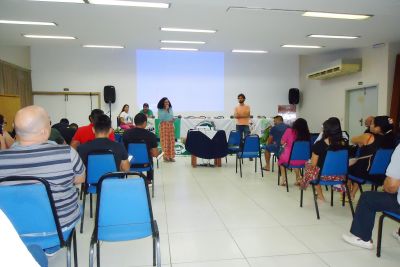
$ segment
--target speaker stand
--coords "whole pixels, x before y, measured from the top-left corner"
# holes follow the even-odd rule
[[[110,120],[112,121],[111,107],[111,102],[109,102],[109,108]]]

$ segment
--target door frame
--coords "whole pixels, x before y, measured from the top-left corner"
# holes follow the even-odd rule
[[[349,131],[349,95],[351,91],[358,90],[370,87],[376,87],[377,89],[377,93],[378,97],[377,102],[377,110],[379,110],[379,84],[377,83],[375,84],[371,84],[361,85],[357,87],[354,87],[345,89],[345,108],[344,127],[346,131]]]

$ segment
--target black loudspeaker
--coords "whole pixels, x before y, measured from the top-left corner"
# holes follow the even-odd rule
[[[110,85],[108,85],[104,87],[104,101],[107,103],[115,103],[116,98],[115,87]]]
[[[289,91],[288,100],[289,98],[289,104],[297,104],[299,103],[300,93],[299,89],[295,88],[291,88]]]

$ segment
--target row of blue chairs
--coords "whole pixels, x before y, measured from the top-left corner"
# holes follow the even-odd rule
[[[160,246],[159,233],[157,223],[153,216],[149,190],[143,174],[135,172],[124,173],[115,172],[102,175],[97,184],[97,204],[94,230],[91,239],[89,253],[89,267],[94,266],[94,246],[96,246],[97,267],[100,267],[100,241],[111,242],[124,241],[152,237],[153,241],[153,266],[161,266]],[[1,178],[0,183],[15,182],[23,184],[0,186],[0,207],[11,221],[26,246],[34,244],[40,246],[43,250],[56,247],[67,247],[67,266],[71,267],[71,248],[73,247],[74,266],[78,267],[77,248],[75,226],[64,232],[61,229],[49,183],[44,179],[35,177],[14,177]],[[131,177],[127,179],[128,175],[136,178]]]

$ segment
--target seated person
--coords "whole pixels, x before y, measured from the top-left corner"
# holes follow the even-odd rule
[[[279,151],[282,136],[288,127],[283,121],[283,120],[282,116],[278,115],[274,117],[274,126],[271,128],[270,133],[265,150],[265,156],[266,164],[263,170],[268,171],[270,170],[270,161],[271,153],[277,154]]]
[[[303,189],[307,187],[310,181],[317,179],[319,172],[323,166],[328,150],[334,150],[347,149],[348,147],[347,140],[343,139],[341,127],[339,119],[335,117],[331,117],[323,123],[323,132],[322,139],[318,141],[312,146],[312,150],[311,163],[307,165],[304,171],[305,175],[308,171],[308,169],[314,169],[318,171],[310,171],[310,173],[315,173],[315,177],[309,177],[308,178],[306,174],[300,182],[300,184]],[[322,192],[321,185],[316,185],[317,199],[325,203],[325,199]],[[345,177],[330,176],[329,175],[329,179],[333,180],[337,179],[344,180]],[[325,176],[325,180],[328,178]]]
[[[123,129],[129,129],[134,127],[132,117],[129,113],[129,105],[127,104],[125,104],[122,109],[119,115],[118,114],[119,126]]]
[[[0,151],[0,179],[9,176],[36,176],[45,179],[49,181],[57,212],[62,230],[65,231],[74,227],[80,216],[80,210],[78,202],[78,195],[75,185],[84,182],[85,178],[85,167],[79,156],[74,149],[67,145],[57,145],[52,142],[48,142],[48,138],[50,134],[50,122],[48,113],[42,107],[36,106],[28,106],[18,111],[15,116],[14,125],[18,142],[9,149],[4,151]]]
[[[49,139],[47,140],[52,141],[53,141],[57,143],[58,144],[66,144],[66,143],[63,137],[59,131],[60,130],[56,130],[58,129],[52,127],[50,133]]]
[[[147,124],[147,116],[142,113],[138,113],[135,117],[134,120],[136,128],[131,129],[124,132],[123,137],[123,141],[127,150],[129,143],[139,143],[143,142],[146,143],[148,154],[149,160],[153,165],[153,157],[158,157],[158,148],[157,139],[155,134],[145,129]],[[150,184],[154,175],[154,171],[152,170],[147,173],[147,180]]]
[[[282,165],[288,164],[294,142],[297,141],[310,141],[310,133],[308,127],[307,120],[299,118],[294,121],[292,128],[287,128],[283,135],[281,139],[281,145],[283,149],[279,157],[278,164],[280,166],[281,174],[282,176],[285,172],[285,167]],[[296,176],[296,181],[295,185],[299,185],[301,180],[300,169],[295,167],[294,169]],[[289,165],[298,166],[304,165],[306,161],[302,160],[292,160]],[[286,186],[286,182],[285,179],[282,179],[282,186]]]
[[[346,242],[352,245],[368,249],[373,249],[372,234],[374,226],[376,212],[387,211],[400,214],[400,167],[399,163],[400,159],[400,146],[397,146],[392,156],[391,161],[386,171],[386,178],[383,185],[384,192],[370,191],[362,194],[358,203],[350,230],[350,235],[345,233],[342,237]],[[393,236],[400,241],[400,230],[393,233]]]
[[[14,142],[14,138],[10,136],[10,134],[6,131],[5,127],[6,125],[6,121],[4,120],[4,116],[0,114],[0,150],[7,149],[11,147]]]
[[[79,127],[76,132],[72,139],[71,144],[71,148],[72,146],[75,150],[81,144],[91,141],[95,139],[95,136],[93,128],[94,122],[97,116],[102,115],[105,113],[100,109],[93,109],[89,117],[90,124],[85,126]],[[114,131],[112,130],[108,137],[110,140],[115,141]]]
[[[112,130],[111,127],[111,120],[107,115],[104,114],[97,116],[94,122],[95,139],[79,146],[77,151],[87,167],[87,158],[90,153],[95,151],[104,150],[108,150],[113,152],[116,162],[116,166],[120,171],[125,172],[129,171],[130,167],[127,151],[123,145],[114,141],[110,141],[108,137]]]
[[[141,113],[145,115],[149,118],[154,118],[154,116],[152,110],[149,109],[149,105],[148,103],[144,103],[143,105],[143,109],[139,111],[141,112],[138,113]]]
[[[351,137],[351,142],[359,147],[358,160],[354,161],[356,162],[349,167],[349,174],[358,177],[371,181],[377,184],[382,185],[385,177],[373,176],[369,176],[368,173],[372,162],[372,158],[376,151],[381,148],[386,149],[395,149],[395,136],[393,132],[393,123],[392,119],[387,116],[376,116],[372,121],[370,127],[370,133],[365,133],[359,136]],[[355,183],[352,185],[351,196],[353,200],[358,189],[358,184]]]
[[[52,128],[53,128],[57,129],[67,144],[70,144],[73,137],[78,127],[76,127],[75,129],[74,124],[69,125],[69,123],[68,119],[64,118],[62,118],[59,123],[53,125]]]

